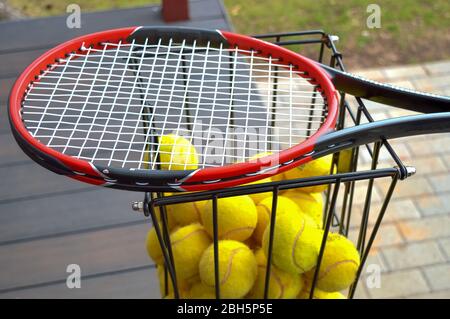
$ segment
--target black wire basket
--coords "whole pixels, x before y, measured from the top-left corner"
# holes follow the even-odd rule
[[[268,298],[271,271],[272,247],[279,194],[283,191],[321,185],[327,186],[323,216],[323,236],[316,267],[310,283],[309,297],[313,299],[328,234],[332,230],[346,237],[352,232],[357,249],[360,255],[360,265],[356,273],[356,279],[347,290],[347,298],[353,298],[358,284],[362,276],[364,267],[398,180],[402,180],[414,174],[414,168],[405,166],[387,140],[342,151],[333,155],[332,168],[329,175],[306,178],[268,182],[216,190],[182,194],[175,196],[168,196],[162,193],[146,193],[143,203],[134,203],[134,209],[143,211],[145,215],[151,217],[164,258],[163,297],[169,296],[169,292],[173,290],[173,297],[177,299],[183,297],[180,293],[169,235],[169,221],[171,217],[166,208],[170,205],[208,200],[207,205],[212,205],[213,236],[214,255],[215,297],[219,299],[221,294],[219,282],[218,255],[218,200],[223,198],[261,193],[272,192],[272,209],[269,226],[270,232],[264,290],[264,298]],[[316,57],[310,56],[320,62],[345,71],[341,53],[335,47],[336,37],[319,30],[310,31],[261,35],[256,37],[302,53],[309,52],[316,52]],[[362,99],[341,94],[339,115],[336,130],[366,122],[372,122],[373,118]],[[374,212],[373,203],[374,184],[381,179],[389,182],[383,182],[383,192],[380,209]],[[384,162],[392,164],[379,169],[379,159],[382,152]],[[276,80],[272,84],[275,92],[278,84]],[[375,223],[369,224],[369,217]],[[276,107],[276,95],[273,100]],[[358,184],[358,194],[355,193]]]

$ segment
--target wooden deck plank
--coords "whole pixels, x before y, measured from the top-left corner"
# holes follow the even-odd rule
[[[37,50],[23,51],[17,52],[13,52],[4,54],[0,54],[2,61],[0,64],[0,72],[1,78],[16,78],[31,62],[47,50],[45,49],[39,49]],[[9,94],[9,90],[7,93]]]
[[[9,93],[10,90],[15,80],[15,77],[11,77],[3,79],[0,74],[0,137],[2,133],[3,134],[10,134],[8,118],[7,113],[7,104]],[[0,157],[0,162],[1,160],[1,155]]]
[[[139,266],[144,266],[153,264],[145,251],[145,238],[150,225],[146,224],[133,225],[71,235],[0,246],[0,264],[2,268],[0,275],[0,291],[17,287],[61,280],[65,280],[67,276],[66,269],[69,264],[78,264],[81,268],[82,273],[86,276],[100,273],[116,271]]]
[[[48,196],[34,199],[15,201],[0,205],[0,245],[10,242],[28,240],[32,238],[40,238],[56,234],[67,233],[112,226],[120,224],[145,222],[144,216],[131,210],[130,202],[143,199],[143,194],[131,192],[127,192],[97,187],[93,188],[87,187],[83,192],[70,192],[64,195]]]
[[[0,23],[0,53],[10,51],[27,50],[31,48],[46,48],[77,36],[107,29],[143,25],[164,25],[166,24],[162,19],[159,6],[148,6],[144,7],[87,13],[82,13],[81,19],[81,28],[77,29],[71,29],[67,28],[66,23],[67,16],[61,16],[49,18],[41,18],[15,22],[4,22]],[[223,21],[217,26],[209,22],[207,26],[208,28],[224,27],[225,18],[221,10],[220,3],[216,0],[196,0],[190,2],[190,20],[171,23],[171,25],[199,26],[199,22],[217,20]],[[10,36],[14,33],[14,37]]]
[[[0,74],[0,95],[1,111],[4,115],[3,111],[5,106],[6,101],[7,102],[10,90],[17,76],[17,73],[13,76],[2,78]]]
[[[8,134],[0,134],[0,167],[10,166],[19,163],[29,162],[30,164],[34,162],[20,149],[16,143],[14,138],[10,132],[9,128],[7,126],[4,133]]]
[[[158,286],[159,284],[156,277],[156,270],[153,267],[120,273],[107,274],[100,277],[88,278],[84,279],[82,273],[81,288],[77,289],[68,289],[65,282],[56,283],[48,285],[17,290],[4,293],[0,293],[0,299],[32,298],[47,299],[74,298],[72,299],[87,298],[121,298],[144,299],[159,299],[160,295]]]
[[[6,104],[4,107],[5,111],[3,111],[3,107],[1,112],[0,110],[0,136],[4,134],[11,134],[8,118],[6,111]],[[1,158],[0,160],[1,162]]]
[[[10,202],[20,197],[28,196],[43,195],[56,190],[61,191],[67,191],[79,189],[86,186],[88,184],[83,184],[70,179],[64,176],[60,176],[44,168],[37,164],[30,162],[31,164],[11,167],[0,167],[0,176],[2,176],[2,183],[0,183],[0,204],[3,202]],[[54,206],[57,207],[63,207],[64,202]]]

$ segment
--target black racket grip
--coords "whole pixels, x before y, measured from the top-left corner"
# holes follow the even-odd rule
[[[408,116],[367,123],[338,131],[334,131],[319,137],[316,141],[312,157],[316,158],[337,152],[341,150],[358,146],[378,141],[417,135],[450,132],[450,112],[446,113],[436,113],[432,114]]]
[[[422,113],[427,113],[450,112],[450,97],[416,91],[387,84],[384,84],[341,71],[325,65],[318,63],[329,75],[333,83],[337,89],[358,97],[364,98],[372,101]]]

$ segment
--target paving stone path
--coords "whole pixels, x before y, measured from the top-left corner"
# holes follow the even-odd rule
[[[368,263],[376,263],[382,267],[381,288],[369,288],[363,279],[356,294],[358,298],[450,298],[450,134],[442,134],[398,139],[391,143],[398,154],[406,164],[416,167],[417,173],[409,179],[399,182]],[[450,95],[450,61],[437,62],[408,66],[403,66],[380,69],[363,70],[354,72],[371,79],[414,89],[446,95]],[[377,103],[366,103],[374,119],[380,119],[405,115],[413,113],[387,107]],[[381,183],[376,184],[376,194],[381,199],[389,181],[385,184]],[[375,197],[375,206],[379,205]]]

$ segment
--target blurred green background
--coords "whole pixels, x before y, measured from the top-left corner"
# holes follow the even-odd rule
[[[252,34],[281,31],[291,31],[313,29],[321,29],[341,37],[337,47],[343,52],[346,63],[353,68],[405,64],[445,59],[450,58],[450,0],[376,0],[381,9],[381,28],[370,29],[365,25],[369,14],[366,10],[368,5],[375,2],[371,0],[223,0],[236,31],[245,34]],[[83,11],[101,10],[159,4],[162,0],[18,0],[6,0],[7,4],[28,16],[33,17],[65,14],[67,4],[77,3]]]

